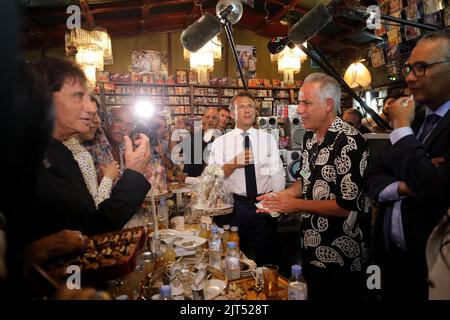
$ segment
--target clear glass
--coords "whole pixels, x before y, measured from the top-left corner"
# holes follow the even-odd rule
[[[277,265],[269,264],[265,264],[263,270],[264,288],[264,292],[268,300],[269,299],[277,299],[278,295],[278,267]]]

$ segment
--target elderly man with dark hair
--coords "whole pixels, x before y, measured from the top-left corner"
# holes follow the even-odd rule
[[[120,229],[140,207],[150,187],[149,183],[142,173],[150,158],[148,139],[142,135],[135,143],[137,149],[133,150],[131,139],[125,135],[125,164],[126,168],[121,178],[112,190],[110,198],[100,203],[97,209],[94,201],[87,188],[82,176],[80,169],[71,152],[64,146],[63,142],[75,134],[88,132],[96,110],[90,100],[86,85],[86,77],[79,67],[66,60],[54,58],[46,58],[37,65],[40,72],[45,75],[53,96],[53,103],[55,107],[56,119],[54,131],[46,153],[46,166],[38,174],[34,207],[25,218],[27,227],[25,236],[32,240],[64,229],[79,230],[86,234],[95,234]]]

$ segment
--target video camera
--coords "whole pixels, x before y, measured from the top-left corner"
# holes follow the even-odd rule
[[[139,133],[146,135],[149,139],[150,146],[153,148],[157,146],[159,142],[158,140],[158,136],[157,131],[159,129],[159,125],[157,124],[148,124],[144,121],[139,119],[136,123],[130,136],[132,141],[134,142],[138,137]]]

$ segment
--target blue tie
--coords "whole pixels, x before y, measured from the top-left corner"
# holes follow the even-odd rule
[[[424,141],[428,136],[436,123],[438,122],[441,117],[438,115],[433,113],[427,116],[426,117],[423,126],[422,131],[418,139],[420,142],[424,142]]]

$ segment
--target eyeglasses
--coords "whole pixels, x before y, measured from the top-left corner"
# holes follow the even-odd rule
[[[113,118],[111,119],[114,124],[119,126],[124,127],[128,129],[132,129],[133,128],[135,124],[133,123],[127,123],[123,120],[118,118]]]
[[[440,61],[432,63],[418,62],[415,63],[411,65],[412,64],[405,64],[402,69],[403,77],[407,77],[411,71],[412,71],[415,76],[418,77],[422,77],[425,73],[427,68],[428,68],[434,65],[450,62],[450,60],[443,60],[445,61]]]

